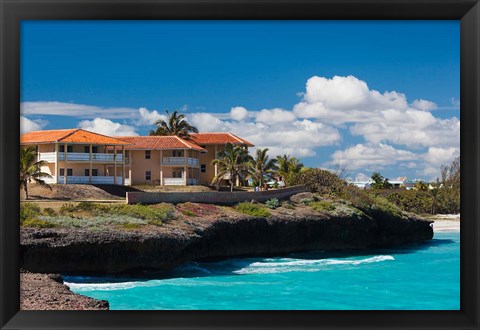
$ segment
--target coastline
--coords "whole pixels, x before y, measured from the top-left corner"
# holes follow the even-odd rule
[[[429,219],[434,221],[433,226],[434,233],[435,232],[456,231],[460,231],[460,218],[461,218],[460,214],[446,215],[442,214],[438,214],[429,218]]]
[[[63,279],[61,275],[53,274],[31,273],[23,272],[20,275],[20,310],[109,310],[109,302],[104,300],[99,300],[72,292],[68,286],[63,283]]]

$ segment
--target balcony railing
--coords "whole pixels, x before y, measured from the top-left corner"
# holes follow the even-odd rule
[[[185,185],[185,183],[184,178],[164,178],[163,180],[163,184],[166,185]],[[199,184],[199,180],[197,179],[191,178],[187,178],[187,185],[197,185]]]
[[[165,165],[185,165],[185,158],[186,160],[187,158],[187,163],[186,165],[197,166],[198,166],[199,162],[200,161],[196,158],[175,157],[174,157],[163,157],[162,164]]]
[[[183,185],[185,184],[184,179],[185,178],[164,178],[163,181],[164,185]]]
[[[112,162],[116,160],[118,162],[122,162],[123,155],[119,154],[97,153],[92,153],[92,161],[97,162]],[[90,161],[90,153],[83,153],[67,152],[67,161]],[[55,162],[55,152],[44,152],[38,154],[40,160],[51,162]],[[58,161],[65,161],[65,152],[58,152]]]
[[[89,176],[67,176],[67,184],[88,184],[90,183],[89,178]],[[92,184],[114,184],[114,177],[112,176],[92,176]],[[122,177],[117,175],[116,180],[116,184],[122,185]],[[59,176],[58,181],[58,183],[63,184],[64,182],[64,176]]]

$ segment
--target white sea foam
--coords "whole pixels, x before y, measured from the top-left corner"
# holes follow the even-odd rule
[[[256,262],[233,272],[237,274],[256,274],[279,273],[299,271],[306,272],[315,272],[333,265],[343,265],[354,266],[391,260],[395,260],[393,256],[387,255],[382,255],[361,259],[326,259],[310,260],[288,259],[283,259],[283,261],[277,262],[270,262],[266,259],[265,262]]]

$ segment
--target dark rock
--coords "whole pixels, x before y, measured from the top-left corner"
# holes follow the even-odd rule
[[[189,231],[173,227],[165,232],[134,232],[113,230],[102,232],[94,232],[83,229],[55,229],[58,235],[53,239],[39,239],[37,234],[41,229],[21,229],[21,268],[32,272],[74,274],[107,274],[141,272],[147,270],[163,270],[187,261],[249,256],[268,256],[312,250],[360,249],[389,246],[431,239],[433,235],[433,230],[428,221],[413,217],[388,217],[380,216],[373,218],[364,214],[347,215],[341,214],[327,216],[318,214],[302,215],[291,215],[285,214],[267,218],[255,218],[247,217],[218,219],[214,221],[203,221],[199,218],[190,221],[197,221],[196,226],[191,226]]]

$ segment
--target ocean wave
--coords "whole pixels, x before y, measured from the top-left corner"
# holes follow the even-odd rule
[[[233,272],[237,274],[259,274],[276,273],[300,271],[305,272],[315,272],[326,268],[330,266],[340,265],[355,266],[372,263],[395,260],[393,256],[389,255],[382,255],[378,256],[362,259],[329,259],[309,260],[287,259],[275,260],[275,262],[271,262],[267,260],[260,262],[256,262]]]

